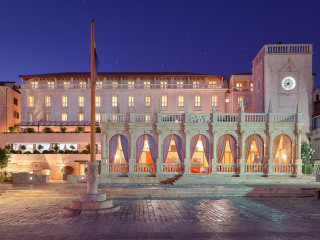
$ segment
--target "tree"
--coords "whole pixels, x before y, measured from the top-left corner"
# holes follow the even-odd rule
[[[302,172],[306,174],[310,174],[314,171],[313,170],[311,159],[314,152],[315,151],[311,148],[310,144],[304,141],[301,144],[301,158],[303,163]]]
[[[10,157],[10,152],[4,148],[0,148],[0,169],[7,167],[7,165],[9,161],[9,159],[11,156]]]

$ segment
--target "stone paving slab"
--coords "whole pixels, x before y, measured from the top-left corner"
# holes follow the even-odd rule
[[[210,239],[319,239],[320,233],[320,201],[315,198],[262,198],[238,197],[236,198],[183,198],[175,199],[171,198],[157,199],[115,199],[115,203],[120,205],[120,211],[114,213],[101,215],[67,217],[62,215],[62,208],[68,205],[72,199],[34,199],[0,200],[0,239]]]

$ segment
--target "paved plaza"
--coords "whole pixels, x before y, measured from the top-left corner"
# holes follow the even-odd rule
[[[122,207],[119,212],[103,215],[67,217],[62,215],[62,208],[68,205],[72,199],[66,198],[55,198],[5,199],[0,200],[0,239],[210,239],[316,239],[320,239],[320,201],[314,197],[303,198],[259,197],[235,197],[233,198],[211,198],[201,199],[197,198],[143,199],[115,199],[115,203]]]

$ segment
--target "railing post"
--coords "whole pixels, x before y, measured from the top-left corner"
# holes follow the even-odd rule
[[[100,176],[106,176],[107,174],[107,162],[106,164],[107,158],[107,150],[106,137],[106,133],[105,129],[102,129],[101,133],[102,137],[101,146],[101,169]]]
[[[129,131],[131,138],[130,150],[129,167],[129,175],[132,177],[134,177],[134,167],[135,161],[134,157],[135,143],[134,138],[135,140],[135,133],[134,135],[135,131],[133,130],[129,130]]]
[[[298,129],[296,132],[296,157],[295,161],[296,169],[296,174],[297,176],[301,176],[302,174],[302,167],[301,150],[301,136],[302,130]]]
[[[190,174],[190,139],[189,132],[187,131],[185,131],[186,140],[185,149],[185,153],[184,166],[185,170],[184,173],[186,174]]]
[[[212,169],[211,174],[217,174],[217,133],[216,131],[212,131],[213,133],[213,152],[212,165]]]
[[[162,137],[161,133],[162,133],[161,129],[159,129],[157,130],[158,138],[158,154],[157,163],[156,168],[157,166],[156,172],[157,170],[157,175],[162,175],[163,171],[163,166],[162,149]]]

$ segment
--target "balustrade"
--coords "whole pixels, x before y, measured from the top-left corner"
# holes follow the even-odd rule
[[[183,164],[171,163],[164,163],[162,169],[163,174],[170,173],[178,173],[183,171]]]
[[[284,174],[292,174],[294,171],[294,165],[292,164],[273,164],[274,168],[274,173],[277,174],[277,173]]]
[[[141,164],[138,163],[134,164],[134,172],[139,173],[156,173],[156,168],[155,164]]]
[[[271,116],[271,122],[286,122],[284,123],[293,122],[294,124],[295,120],[295,114],[285,114],[273,113],[269,115]]]
[[[184,120],[184,114],[174,113],[170,114],[158,113],[158,122],[183,122]]]
[[[245,113],[244,115],[245,119],[244,117],[245,122],[266,122],[267,118],[267,114],[265,113]]]
[[[154,114],[139,114],[134,113],[130,114],[130,122],[139,123],[146,123],[150,122],[153,123],[154,121]]]
[[[122,123],[126,123],[127,121],[127,114],[103,114],[102,117],[102,122],[107,122]]]
[[[240,165],[238,164],[217,164],[217,173],[229,173],[231,174],[238,173],[240,169]]]
[[[245,167],[245,172],[252,173],[261,173],[262,175],[263,171],[263,164],[246,164]]]
[[[127,164],[107,164],[108,170],[108,172],[112,174],[113,173],[128,173],[129,171],[129,165]]]
[[[213,116],[213,120],[219,122],[238,122],[238,114],[236,113],[214,113]]]

